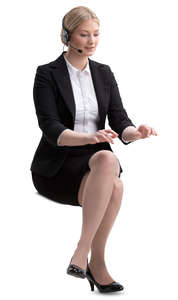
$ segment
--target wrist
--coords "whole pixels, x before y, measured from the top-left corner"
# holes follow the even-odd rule
[[[131,142],[136,140],[136,136],[135,138],[137,130],[135,126],[129,126],[125,128],[122,134],[122,139],[126,142]]]
[[[90,142],[91,134],[89,133],[84,133],[83,139],[83,143],[86,144],[90,144]]]

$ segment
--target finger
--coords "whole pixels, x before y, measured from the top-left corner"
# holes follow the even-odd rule
[[[105,129],[106,132],[110,132],[115,136],[119,136],[117,135],[119,134],[114,131],[110,129]]]
[[[149,129],[147,128],[145,128],[144,135],[145,138],[149,137]]]
[[[152,135],[157,135],[157,134],[154,128],[152,128]]]
[[[152,134],[153,135],[157,135],[155,130],[153,129],[155,128],[151,128],[151,132],[150,136]]]
[[[102,129],[104,130],[100,130],[101,133],[109,135],[108,136],[109,138],[112,134],[112,138],[116,138],[115,137],[111,131],[112,130],[107,129],[109,130],[106,129]]]
[[[114,143],[113,140],[115,138],[115,136],[113,136],[113,133],[105,133],[105,134],[108,138],[110,138],[110,140],[112,143]],[[110,135],[110,134],[112,134]],[[112,135],[112,136],[111,136]]]
[[[97,143],[100,142],[100,141],[96,136],[95,139]]]
[[[112,134],[112,137],[116,137],[119,135],[117,133],[110,129],[104,129],[104,132],[108,134]]]
[[[142,138],[142,134],[138,131],[136,133],[136,138],[140,138],[141,139]]]
[[[154,130],[155,129],[151,128],[151,134],[154,135]]]
[[[113,139],[117,137],[115,134],[111,133],[106,133],[107,135]]]
[[[110,143],[110,142],[113,143],[114,143],[112,139],[113,138],[110,138],[107,134],[103,133],[101,133],[104,138]]]
[[[99,130],[99,133],[103,135],[103,136],[111,139],[111,137],[108,132],[107,134],[105,131],[105,129],[101,130]]]
[[[101,137],[102,141],[105,140],[103,141],[108,140],[106,141],[110,142],[109,139],[107,139],[105,135],[101,132],[97,132],[99,133],[97,134],[100,139]]]
[[[108,138],[106,139],[109,139],[109,142],[114,143],[112,138],[108,133],[104,133],[104,136]]]
[[[146,132],[147,137],[150,137],[152,129],[151,131],[151,128],[147,128],[147,134]]]
[[[154,128],[153,129],[153,133],[154,135],[158,135]]]
[[[118,133],[112,130],[111,131],[115,137],[118,137]]]

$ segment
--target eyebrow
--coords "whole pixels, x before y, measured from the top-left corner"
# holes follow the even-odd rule
[[[84,31],[88,32],[90,31],[84,30],[81,29],[80,31]],[[95,32],[100,30],[98,29],[96,30],[95,31]]]

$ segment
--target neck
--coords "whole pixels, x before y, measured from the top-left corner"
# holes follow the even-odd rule
[[[67,50],[69,51],[64,52],[64,55],[71,64],[76,68],[82,71],[86,66],[88,61],[88,57],[85,55],[80,54],[76,53],[76,50],[70,49]]]

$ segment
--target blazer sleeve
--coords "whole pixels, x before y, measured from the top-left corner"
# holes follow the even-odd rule
[[[109,125],[112,129],[118,133],[118,137],[122,142],[123,144],[127,145],[133,142],[134,141],[131,141],[127,142],[122,139],[122,134],[125,128],[129,126],[133,126],[136,128],[134,124],[128,116],[126,111],[123,105],[118,86],[113,72],[112,72],[110,67],[108,65],[109,69],[111,81],[110,90],[110,102],[108,112],[108,121]]]
[[[59,116],[56,104],[56,101],[53,89],[49,77],[47,70],[46,70],[40,66],[38,66],[36,72],[33,89],[33,96],[35,108],[39,126],[48,142],[52,145],[56,147],[57,145],[57,139],[59,136],[63,131],[63,130],[68,129],[67,127],[62,124]]]

